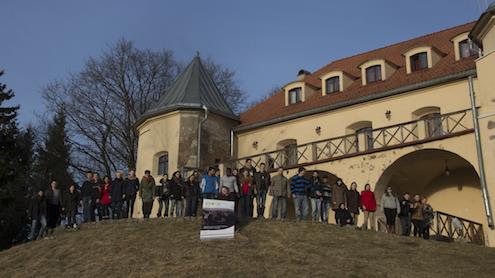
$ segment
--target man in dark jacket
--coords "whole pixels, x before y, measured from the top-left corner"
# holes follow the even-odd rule
[[[404,236],[409,236],[411,231],[411,215],[413,206],[411,202],[410,201],[410,194],[406,192],[402,197],[400,201],[400,211],[399,216],[398,214],[401,223],[402,233],[400,233]]]
[[[110,193],[111,198],[112,202],[112,218],[115,219],[120,219],[122,216],[122,203],[124,192],[124,185],[123,172],[121,171],[117,171],[116,174],[116,178],[113,180]]]
[[[91,221],[95,221],[95,213],[94,215],[95,204],[93,200],[94,195],[94,191],[93,187],[94,185],[93,178],[93,174],[90,170],[86,174],[86,180],[83,184],[81,188],[81,196],[83,204],[83,214],[84,222],[86,223]]]
[[[70,185],[69,190],[64,199],[64,204],[63,209],[65,213],[67,220],[67,228],[76,228],[77,226],[76,220],[76,216],[80,199],[80,195],[78,191],[76,189],[75,185]]]
[[[254,182],[256,198],[257,206],[257,218],[264,218],[266,198],[267,192],[270,185],[270,175],[265,169],[266,166],[265,163],[260,163],[260,172],[255,172],[254,177]]]
[[[43,190],[38,190],[35,196],[31,199],[29,206],[29,213],[31,220],[31,231],[29,237],[28,235],[28,240],[33,240],[41,238],[44,234],[46,230],[47,224],[47,213],[46,202]],[[36,236],[36,232],[38,224],[42,225],[37,235]]]
[[[135,175],[135,171],[131,170],[128,174],[128,178],[125,181],[125,201],[126,205],[124,211],[124,217],[127,218],[132,218],[137,193],[139,189],[140,184],[138,179]]]
[[[322,190],[323,191],[322,185],[318,176],[313,175],[312,183],[310,185],[309,191],[309,195],[311,203],[311,216],[312,222],[319,222],[320,219],[321,205],[323,198]],[[313,172],[316,173],[318,172]]]

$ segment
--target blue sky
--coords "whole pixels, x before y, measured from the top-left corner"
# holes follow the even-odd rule
[[[225,0],[193,1],[187,0],[175,1],[129,0],[41,1],[0,0],[2,24],[0,28],[0,65],[6,72],[1,81],[16,91],[15,103],[21,105],[20,124],[36,123],[37,115],[44,114],[44,105],[39,91],[50,81],[67,77],[69,73],[79,71],[89,56],[97,56],[123,37],[133,41],[137,47],[142,48],[173,50],[177,58],[188,63],[198,49],[204,57],[208,57],[237,71],[237,82],[248,94],[250,100],[258,98],[274,86],[284,85],[294,79],[298,70],[302,68],[313,71],[334,60],[475,20],[479,17],[483,4],[492,0],[444,0],[388,1],[382,0],[364,1],[281,1],[255,0],[243,1]]]

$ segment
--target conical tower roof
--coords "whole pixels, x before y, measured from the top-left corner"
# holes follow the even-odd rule
[[[215,83],[200,60],[198,55],[192,61],[178,77],[168,91],[160,98],[158,102],[142,115],[135,125],[135,127],[149,118],[176,110],[193,109],[200,109],[203,105],[207,107],[209,111],[238,121],[238,118],[230,108],[218,89]]]

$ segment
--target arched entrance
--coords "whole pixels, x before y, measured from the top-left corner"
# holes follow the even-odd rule
[[[438,149],[425,149],[412,152],[401,157],[391,164],[382,174],[377,183],[375,190],[378,204],[387,185],[392,187],[395,193],[399,196],[406,192],[427,197],[434,210],[441,211],[453,215],[462,217],[469,220],[478,222],[486,225],[483,203],[478,174],[470,162],[455,153]]]

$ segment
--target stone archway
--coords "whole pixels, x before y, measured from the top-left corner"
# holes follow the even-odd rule
[[[387,186],[392,186],[395,193],[399,196],[406,192],[427,197],[433,209],[481,223],[486,224],[482,196],[480,186],[479,177],[475,169],[470,162],[457,154],[452,152],[438,149],[424,149],[409,153],[399,158],[386,168],[378,180],[375,190],[378,204],[380,203],[381,197],[384,191]]]

